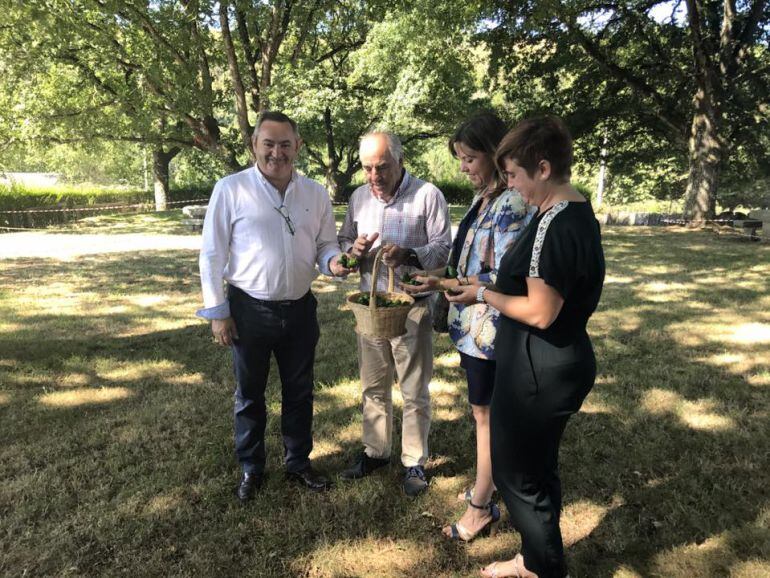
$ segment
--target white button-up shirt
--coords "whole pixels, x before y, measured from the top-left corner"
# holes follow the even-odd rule
[[[401,183],[393,198],[386,202],[375,196],[368,184],[360,187],[352,193],[345,219],[337,236],[342,248],[347,251],[353,244],[358,235],[379,232],[379,237],[361,263],[360,291],[370,291],[374,257],[382,244],[392,243],[404,248],[414,249],[422,269],[434,269],[446,265],[451,245],[451,225],[447,203],[441,191],[433,185],[415,177],[405,171]],[[387,290],[388,268],[382,264],[378,271],[377,290]],[[402,291],[398,286],[398,281],[404,272],[413,272],[419,269],[403,265],[396,270],[397,277],[394,289],[397,293]]]
[[[335,233],[335,224],[329,195],[321,184],[295,172],[282,198],[278,190],[254,167],[226,177],[216,183],[208,207],[204,223],[202,245],[199,261],[204,307],[197,315],[211,319],[229,318],[229,308],[225,293],[224,281],[235,286],[255,298],[263,300],[296,300],[306,294],[318,273],[316,266],[326,275],[331,275],[328,265],[329,260],[340,252]]]

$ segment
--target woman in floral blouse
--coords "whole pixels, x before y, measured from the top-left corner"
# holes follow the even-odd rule
[[[457,279],[443,279],[439,276],[415,277],[421,285],[404,287],[409,291],[450,290],[456,286],[480,283],[494,285],[500,259],[529,221],[531,214],[517,191],[507,189],[494,163],[495,149],[506,132],[505,124],[494,113],[482,113],[461,124],[449,142],[450,151],[460,162],[460,169],[470,180],[476,191],[471,207],[461,221],[454,241],[450,263],[458,272]],[[489,409],[495,377],[494,344],[499,315],[498,311],[484,304],[463,305],[452,303],[449,312],[449,334],[460,354],[461,365],[466,371],[469,399],[476,424],[476,439],[477,467],[475,484],[457,497],[468,502],[468,508],[457,523],[446,526],[443,531],[447,537],[468,541],[497,522],[501,513],[492,500],[494,488],[491,469],[489,426]]]

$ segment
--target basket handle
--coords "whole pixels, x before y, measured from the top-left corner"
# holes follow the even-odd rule
[[[379,266],[382,256],[383,249],[381,248],[376,252],[372,273],[372,279],[370,291],[370,302],[369,304],[371,312],[376,310],[376,290]],[[388,292],[394,292],[394,271],[393,267],[388,266]]]

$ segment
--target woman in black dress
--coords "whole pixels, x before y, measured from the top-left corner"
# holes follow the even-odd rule
[[[605,270],[599,227],[589,202],[571,186],[572,140],[561,120],[548,117],[522,121],[502,140],[495,159],[506,176],[509,187],[517,189],[528,204],[537,206],[539,211],[501,261],[496,287],[477,285],[461,288],[461,294],[448,299],[462,303],[485,302],[503,313],[496,340],[497,370],[491,409],[491,446],[493,479],[508,508],[513,525],[521,533],[522,551],[514,559],[489,565],[480,572],[484,576],[499,578],[505,576],[561,578],[567,574],[560,529],[561,487],[558,472],[558,449],[568,418],[578,410],[595,381],[596,361],[585,325],[599,302]]]

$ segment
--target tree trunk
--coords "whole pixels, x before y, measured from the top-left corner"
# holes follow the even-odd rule
[[[153,150],[153,166],[155,209],[157,211],[163,211],[167,210],[169,193],[169,169],[170,161],[180,152],[180,148],[176,147],[172,147],[169,151],[164,151],[162,147]]]
[[[352,179],[352,174],[347,171],[340,171],[338,165],[330,165],[326,171],[326,187],[333,202],[347,202],[345,191]]]
[[[714,217],[716,206],[716,196],[721,165],[724,153],[718,131],[715,112],[708,104],[708,99],[704,98],[703,90],[699,90],[696,96],[696,111],[693,118],[689,143],[689,171],[685,196],[684,216],[696,225]]]

